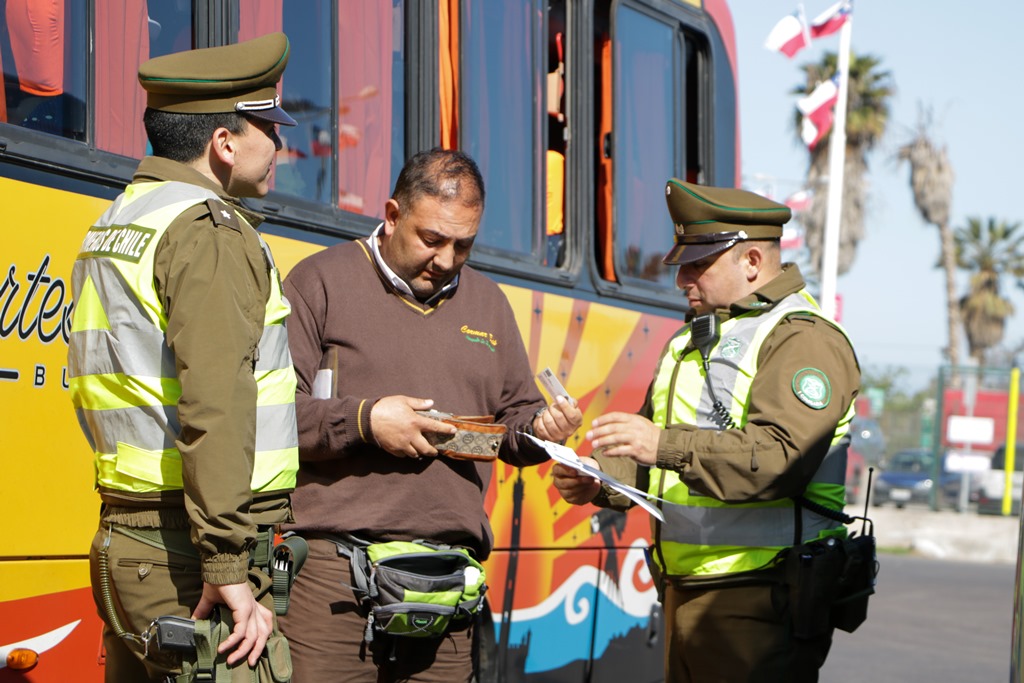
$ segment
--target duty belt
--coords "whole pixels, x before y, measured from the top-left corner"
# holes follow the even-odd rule
[[[169,534],[168,530],[153,528],[139,528],[110,524],[111,529],[128,537],[152,547],[185,557],[198,560],[200,555],[188,538],[187,534],[180,533],[181,530],[174,530]],[[256,546],[249,552],[249,567],[259,569],[268,574],[272,573],[272,563],[274,551],[274,527],[259,526],[256,535]]]

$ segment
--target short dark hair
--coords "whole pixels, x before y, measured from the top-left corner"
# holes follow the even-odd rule
[[[412,205],[421,198],[426,196],[446,202],[458,199],[468,206],[484,206],[485,197],[484,182],[477,164],[463,151],[438,148],[416,153],[406,162],[396,182],[392,197],[401,207]]]
[[[166,158],[183,163],[193,162],[202,155],[215,130],[222,127],[236,135],[241,135],[245,130],[246,117],[235,112],[203,114],[188,114],[176,113],[147,108],[144,114],[143,121],[154,156]]]

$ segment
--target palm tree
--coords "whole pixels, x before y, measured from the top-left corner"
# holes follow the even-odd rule
[[[959,340],[960,314],[955,287],[956,253],[955,242],[949,221],[953,181],[954,177],[945,147],[937,148],[932,142],[927,132],[931,113],[922,111],[915,139],[899,148],[898,159],[909,162],[911,169],[910,181],[915,205],[925,222],[935,225],[939,229],[941,262],[945,272],[947,307],[947,325],[948,343],[946,349],[948,364],[954,369],[959,361]],[[953,382],[957,383],[957,376],[954,370]]]
[[[889,100],[894,91],[890,72],[878,70],[880,60],[872,56],[851,54],[846,121],[846,138],[839,252],[837,269],[839,274],[847,273],[855,258],[856,247],[864,235],[864,211],[867,193],[867,155],[877,144],[885,132],[889,118]],[[810,152],[810,163],[808,171],[808,185],[816,190],[810,207],[801,217],[812,263],[820,270],[828,193],[820,188],[827,187],[829,160],[828,134]],[[838,67],[837,53],[826,53],[821,63],[802,65],[807,84],[795,88],[791,94],[805,95],[811,93],[817,85],[835,75]],[[794,121],[798,137],[801,125],[801,114],[797,112]]]
[[[1024,274],[1024,233],[1019,222],[1011,224],[990,217],[985,223],[978,217],[970,217],[966,226],[957,228],[954,235],[956,267],[973,273],[967,294],[960,299],[959,305],[969,346],[969,351],[980,367],[984,365],[987,351],[1001,343],[1005,332],[1006,320],[1015,313],[1012,303],[1001,295],[999,288],[1002,275],[1011,275],[1019,280]]]

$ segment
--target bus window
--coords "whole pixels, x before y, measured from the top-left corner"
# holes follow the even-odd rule
[[[102,105],[92,107],[95,111],[95,144],[98,149],[137,159],[147,153],[146,137],[142,121],[146,98],[144,89],[136,87],[138,66],[146,59],[194,48],[191,3],[134,0],[99,0],[95,5],[96,56],[95,101]]]
[[[666,213],[664,194],[665,182],[676,174],[677,147],[680,143],[675,114],[676,85],[681,79],[676,63],[676,35],[672,26],[629,6],[619,5],[614,22],[613,65],[613,186],[614,260],[619,280],[630,278],[672,286],[675,274],[662,263],[671,226]]]
[[[565,87],[565,59],[566,37],[565,8],[564,0],[549,1],[548,28],[548,50],[546,104],[548,129],[547,144],[546,176],[545,181],[547,194],[545,223],[546,229],[546,244],[544,265],[557,268],[565,259],[565,159],[567,143],[567,125],[564,95]]]
[[[542,16],[535,0],[513,0],[497,3],[486,0],[470,0],[463,5],[460,32],[461,109],[458,119],[461,148],[478,162],[488,191],[487,201],[477,245],[528,256],[539,264],[542,232],[541,212],[538,202],[543,196],[541,161],[545,156],[542,147],[541,115],[546,116],[539,101],[547,66],[539,62],[537,48]]]
[[[380,214],[404,157],[404,45],[403,30],[404,0],[384,0],[337,3],[336,30],[332,29],[332,1],[320,0],[283,5],[281,0],[258,0],[240,4],[239,41],[281,29],[289,36],[292,48],[289,65],[281,84],[283,107],[299,122],[295,128],[278,129],[284,145],[278,156],[274,191],[321,204],[335,204],[346,211],[374,216]],[[332,34],[336,36],[337,56],[333,52]]]
[[[339,142],[338,175],[339,207],[370,216],[380,216],[405,158],[405,82],[405,50],[404,27],[405,0],[354,1],[338,3],[338,41],[339,51],[337,88],[340,105],[338,114]]]
[[[0,57],[4,78],[4,92],[0,100],[0,121],[74,140],[85,140],[85,97],[87,54],[85,3],[60,0],[7,0],[0,38]]]

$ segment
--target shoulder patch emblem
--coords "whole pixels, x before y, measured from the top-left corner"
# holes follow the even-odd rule
[[[816,410],[821,410],[828,406],[831,400],[831,385],[825,373],[815,368],[805,368],[796,372],[792,381],[792,388],[798,399],[806,405]]]
[[[233,208],[223,202],[213,199],[209,199],[206,203],[210,213],[212,222],[218,226],[225,226],[237,230],[241,230],[239,219]]]

